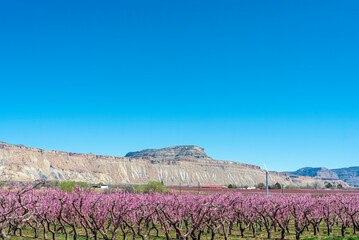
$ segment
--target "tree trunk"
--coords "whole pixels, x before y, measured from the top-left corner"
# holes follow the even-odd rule
[[[23,237],[23,228],[21,227],[19,228],[20,236]]]
[[[69,240],[69,234],[64,223],[60,220],[59,221],[62,228],[62,230],[61,230],[65,235],[65,240]]]
[[[313,224],[313,233],[315,237],[317,234],[317,229],[316,225]]]
[[[123,233],[123,240],[126,240],[127,238],[128,233]]]
[[[225,225],[223,223],[222,226],[224,237],[225,240],[228,240],[228,233],[225,229]]]
[[[77,240],[78,236],[77,230],[75,225],[72,226],[73,232],[73,240]]]
[[[8,238],[7,234],[5,233],[5,229],[1,229],[0,235],[1,239],[4,239]]]
[[[47,227],[48,231],[52,234],[52,239],[55,240],[56,240],[56,234],[55,230],[52,230],[49,222],[47,222]],[[56,230],[56,225],[55,228]]]
[[[342,226],[341,229],[341,236],[344,237],[345,237],[345,231],[346,227],[344,226]]]
[[[331,228],[328,224],[327,226],[328,235],[329,237],[331,232]]]
[[[38,228],[35,227],[33,228],[34,232],[34,237],[35,239],[39,238],[39,233]]]
[[[244,232],[245,228],[240,227],[240,231],[241,237],[244,237]]]
[[[159,230],[158,229],[154,224],[151,230],[154,229],[156,230],[156,235],[154,236],[159,237]]]
[[[94,240],[98,240],[98,235],[96,231],[95,232],[94,230],[93,235]]]
[[[42,222],[41,224],[43,227],[43,234],[44,236],[43,235],[44,239],[47,239],[47,233],[45,224]]]
[[[281,231],[281,239],[285,239],[285,228],[282,228]]]
[[[215,233],[216,232],[212,231],[211,236],[211,240],[215,240]]]

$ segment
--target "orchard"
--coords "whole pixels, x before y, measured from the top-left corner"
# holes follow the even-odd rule
[[[359,226],[359,195],[330,195],[313,198],[309,195],[275,195],[267,197],[258,195],[249,195],[245,196],[239,193],[214,194],[205,196],[192,194],[179,195],[172,193],[139,194],[123,192],[98,194],[89,189],[84,189],[78,186],[72,193],[56,189],[40,189],[30,186],[12,186],[14,187],[0,189],[0,237],[18,239],[31,238],[54,239],[182,239],[217,239],[265,238],[298,239],[310,236],[342,236],[349,235],[356,236]]]

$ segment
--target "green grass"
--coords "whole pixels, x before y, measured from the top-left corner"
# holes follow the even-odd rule
[[[342,238],[341,235],[340,226],[334,226],[333,231],[329,237],[323,224],[320,231],[317,236],[313,236],[312,227],[309,228],[310,231],[306,231],[301,235],[301,239],[306,240],[359,240],[359,235],[353,235],[352,228],[348,228],[346,232],[346,237]],[[252,237],[252,232],[248,230],[245,231],[245,238],[240,237],[240,231],[233,231],[233,235],[228,237],[231,240],[237,240],[244,239],[248,240],[255,239],[267,239],[267,233],[263,227],[262,231],[257,230],[257,237],[255,238]],[[34,239],[34,231],[31,229],[24,229],[22,237],[18,236],[12,236],[9,238],[13,240],[28,239]],[[292,224],[290,227],[290,234],[286,234],[285,240],[286,239],[290,240],[295,239],[295,234],[294,229]],[[272,239],[280,239],[281,233],[279,229],[276,233],[273,229],[272,234]],[[155,237],[155,231],[151,232],[152,237],[147,238],[150,240],[159,239],[166,239],[165,237]],[[79,229],[79,233],[78,240],[86,239],[84,232]],[[202,235],[201,240],[210,240],[211,238],[210,233]],[[65,239],[65,233],[57,233],[56,236],[59,240]],[[41,228],[39,231],[39,239],[44,239],[43,232]],[[224,234],[216,234],[216,239],[224,239]],[[52,239],[52,234],[47,232],[47,239]],[[119,232],[117,239],[123,239],[121,234]],[[130,233],[126,239],[132,240],[132,236]],[[175,234],[174,232],[170,234],[175,240]],[[103,239],[99,233],[99,239]],[[160,233],[161,236],[164,236],[164,234]],[[141,239],[139,236],[137,239]],[[72,236],[69,237],[72,239]],[[108,236],[110,237],[110,233]]]

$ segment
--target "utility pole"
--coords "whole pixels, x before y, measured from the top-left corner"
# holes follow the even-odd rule
[[[269,194],[268,178],[269,174],[267,170],[266,173],[266,196],[270,195]]]
[[[273,182],[273,180],[272,177],[271,177],[267,168],[265,164],[263,164],[265,169],[266,175],[266,196],[270,195],[269,194],[269,185],[268,181],[269,179],[268,180],[269,176]]]

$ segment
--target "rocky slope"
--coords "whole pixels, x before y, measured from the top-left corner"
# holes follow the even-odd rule
[[[265,181],[265,172],[257,166],[236,162],[214,160],[206,155],[203,148],[192,146],[179,146],[155,150],[151,149],[129,153],[124,157],[118,157],[88,154],[83,154],[32,148],[20,145],[13,145],[0,142],[0,172],[1,180],[12,181],[30,181],[42,178],[65,180],[85,181],[91,183],[103,182],[109,184],[142,184],[152,180],[163,181],[165,185],[210,185],[219,185],[233,183],[240,185],[252,185]],[[278,182],[286,184],[303,185],[319,182],[324,183],[324,181],[318,178],[307,177],[271,172],[272,177],[271,184]],[[346,184],[339,180],[332,180],[333,184],[341,183],[345,186]]]
[[[347,168],[333,169],[331,171],[335,172],[338,176],[338,178],[351,185],[357,187],[359,187],[359,167],[351,167]]]
[[[127,153],[125,157],[136,158],[150,157],[150,158],[158,160],[175,160],[192,159],[213,160],[212,158],[208,157],[204,151],[204,149],[196,146],[192,146],[188,145],[189,146],[179,146],[171,147],[160,149],[147,149],[140,151]]]
[[[339,179],[337,174],[334,172],[326,168],[316,168],[304,167],[306,168],[302,168],[294,172],[289,172],[295,175],[306,176],[315,177],[326,178]]]
[[[318,177],[326,179],[339,179],[347,183],[352,186],[357,187],[359,187],[359,167],[354,167],[335,169],[329,169],[321,167],[322,168],[316,168],[306,167],[293,172],[288,172],[286,173],[301,176]]]

